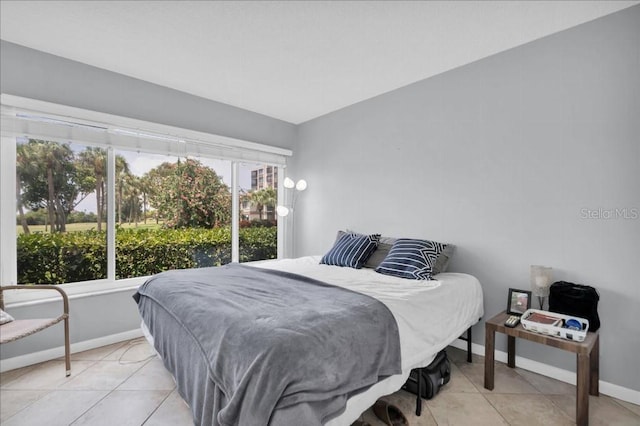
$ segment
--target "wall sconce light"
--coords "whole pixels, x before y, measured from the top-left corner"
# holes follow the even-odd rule
[[[290,206],[280,205],[276,206],[276,212],[279,216],[284,217],[288,215],[293,212],[298,195],[299,192],[306,190],[308,185],[306,180],[302,179],[298,180],[296,184],[290,177],[286,177],[283,182],[284,188],[289,189],[295,189],[292,200]]]
[[[540,308],[542,311],[545,299],[549,296],[550,288],[552,281],[552,268],[538,265],[532,265],[530,269],[530,281],[533,295],[538,296]]]

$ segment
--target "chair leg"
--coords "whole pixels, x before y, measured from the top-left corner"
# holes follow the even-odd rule
[[[422,368],[418,368],[416,369],[417,373],[417,387],[416,408],[416,416],[421,416],[422,406],[421,392],[422,386]]]
[[[467,331],[467,361],[468,363],[472,363],[472,327],[470,326]]]
[[[66,377],[69,377],[71,374],[70,350],[69,325],[69,319],[65,317],[64,321],[65,343],[65,355],[66,373]]]

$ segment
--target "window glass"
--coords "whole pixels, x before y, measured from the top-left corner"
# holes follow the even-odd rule
[[[165,155],[119,150],[115,152],[115,194],[116,268],[115,275],[117,279],[147,276],[166,270],[223,265],[231,261],[231,161]],[[17,207],[16,217],[17,233],[17,271],[19,284],[58,284],[107,279],[107,195],[108,191],[107,151],[102,148],[85,146],[77,143],[61,143],[34,139],[18,138],[16,147]]]
[[[60,143],[36,139],[18,138],[16,149],[17,265],[17,283],[22,284],[55,284],[102,279],[107,278],[106,209],[106,151],[74,143]]]
[[[239,201],[240,205],[239,240],[239,250],[240,262],[269,259],[275,259],[277,255],[277,216],[275,210],[277,205],[278,167],[264,164],[240,164],[238,171]]]
[[[25,113],[3,115],[3,125],[6,119],[24,134],[3,133],[0,181],[4,196],[0,211],[4,229],[8,229],[0,247],[4,262],[0,266],[3,283],[34,284],[59,284],[102,281],[98,286],[107,285],[114,280],[148,276],[165,270],[217,266],[236,260],[235,247],[239,248],[239,262],[277,258],[278,225],[275,210],[277,203],[278,167],[258,163],[266,161],[282,164],[287,153],[273,148],[257,149],[243,141],[235,141],[210,135],[193,139],[176,137],[174,130],[150,123],[151,131],[109,125],[83,118],[64,120]],[[243,165],[230,158],[256,162]],[[239,205],[231,205],[237,194]],[[30,134],[47,135],[37,139]],[[239,216],[239,223],[230,223]]]
[[[218,266],[231,262],[231,191],[230,187],[231,161],[162,155],[125,151],[116,151],[116,275],[118,279],[152,275],[165,270]]]

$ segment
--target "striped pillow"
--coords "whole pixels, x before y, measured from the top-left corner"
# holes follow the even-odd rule
[[[398,239],[393,245],[385,259],[375,270],[380,273],[404,278],[420,280],[431,280],[434,266],[439,255],[447,245],[436,242],[424,240],[408,239]]]
[[[345,233],[336,241],[334,245],[322,258],[320,262],[322,264],[338,266],[343,266],[360,269],[375,250],[377,247],[380,236],[379,234],[367,235],[363,235],[352,233]]]

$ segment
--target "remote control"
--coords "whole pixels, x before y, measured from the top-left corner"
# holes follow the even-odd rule
[[[520,317],[515,315],[511,315],[505,322],[505,326],[508,327],[513,328],[517,326],[520,322]]]

